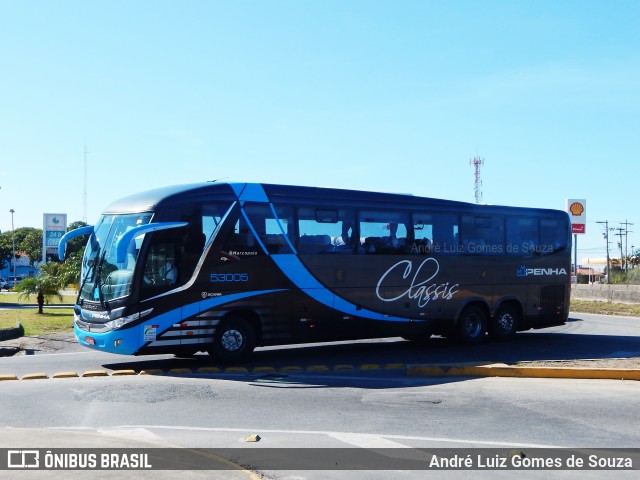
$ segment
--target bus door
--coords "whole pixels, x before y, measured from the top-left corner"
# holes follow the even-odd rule
[[[359,237],[357,233],[356,216],[353,210],[327,206],[306,206],[297,208],[297,217],[295,245],[298,260],[301,266],[300,286],[303,294],[295,307],[299,317],[297,330],[309,338],[328,340],[335,338],[356,338],[361,335],[361,327],[356,320],[357,311],[366,299],[366,292],[363,287],[361,265],[358,261]]]

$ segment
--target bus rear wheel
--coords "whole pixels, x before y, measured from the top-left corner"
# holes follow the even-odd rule
[[[459,318],[457,326],[457,336],[460,341],[467,344],[475,344],[483,341],[487,330],[487,326],[486,315],[484,311],[481,307],[472,304],[464,309]]]
[[[241,317],[229,317],[221,322],[216,331],[213,344],[209,352],[217,359],[224,362],[233,361],[237,361],[246,357],[252,352],[256,344],[256,334],[252,325],[245,319]]]
[[[519,316],[517,309],[510,305],[505,305],[500,307],[500,308],[491,322],[489,333],[492,338],[499,340],[504,340],[512,338],[518,330]]]

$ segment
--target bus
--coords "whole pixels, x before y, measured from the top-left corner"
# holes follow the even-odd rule
[[[571,227],[567,213],[556,210],[482,205],[402,194],[272,184],[208,182],[161,188],[123,198],[107,207],[94,225],[70,231],[60,240],[59,257],[64,258],[67,241],[77,236],[88,235],[74,315],[74,329],[78,342],[85,347],[126,355],[172,353],[183,357],[206,351],[219,361],[237,361],[260,346],[390,337],[399,337],[420,342],[435,334],[473,345],[488,338],[509,339],[519,331],[563,324],[568,318],[571,270]]]

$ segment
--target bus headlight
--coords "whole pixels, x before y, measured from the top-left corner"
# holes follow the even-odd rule
[[[104,323],[112,330],[116,330],[123,327],[123,326],[146,316],[151,313],[153,309],[149,309],[142,312],[139,312]]]

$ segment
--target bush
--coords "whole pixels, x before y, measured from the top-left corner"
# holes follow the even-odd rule
[[[631,284],[636,285],[640,284],[640,269],[633,269],[626,272],[619,270],[613,270],[611,273],[610,283],[615,284]]]

